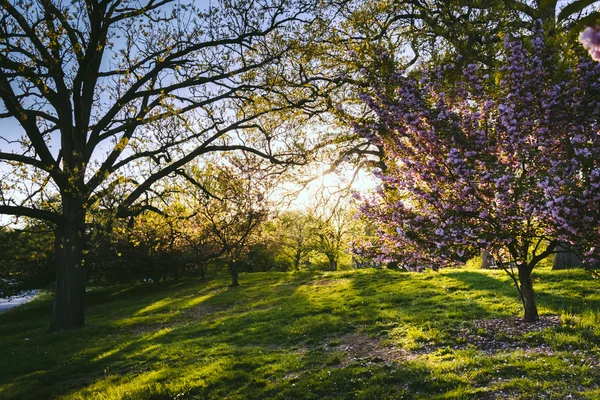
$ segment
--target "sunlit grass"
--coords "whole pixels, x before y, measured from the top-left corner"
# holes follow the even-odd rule
[[[513,349],[486,351],[468,342],[461,334],[473,331],[475,320],[519,316],[522,309],[515,289],[502,271],[486,271],[469,268],[417,274],[385,270],[366,270],[320,273],[261,273],[241,275],[241,287],[229,290],[227,276],[206,281],[184,280],[165,285],[158,293],[151,284],[93,289],[87,296],[87,325],[80,331],[46,334],[51,301],[48,295],[0,316],[0,398],[127,399],[269,399],[497,398],[600,398],[598,360],[600,356],[600,296],[597,282],[582,271],[551,271],[546,267],[534,273],[541,315],[560,315],[560,325],[514,338],[497,338],[520,343]]]

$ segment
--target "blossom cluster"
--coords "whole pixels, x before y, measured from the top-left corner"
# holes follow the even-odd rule
[[[591,27],[587,27],[584,31],[580,33],[579,40],[582,44],[589,52],[592,59],[596,61],[600,61],[600,33]]]
[[[491,251],[501,261],[527,265],[531,260],[531,249],[539,244],[566,242],[578,245],[591,262],[598,257],[600,237],[600,65],[588,59],[580,60],[576,68],[559,73],[549,71],[542,31],[538,29],[528,43],[506,38],[504,64],[500,71],[501,78],[495,86],[483,88],[487,73],[476,65],[469,65],[464,71],[464,81],[450,90],[443,90],[440,81],[444,67],[425,73],[419,78],[403,74],[395,75],[396,96],[386,96],[384,88],[375,88],[377,95],[362,97],[378,118],[377,123],[354,128],[362,137],[384,145],[387,169],[379,174],[383,185],[376,195],[363,202],[362,211],[365,216],[380,223],[381,258],[399,260],[403,266],[416,269],[449,265],[463,261],[484,249]]]

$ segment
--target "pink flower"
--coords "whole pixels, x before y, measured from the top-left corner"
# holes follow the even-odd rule
[[[587,27],[584,31],[580,33],[579,40],[582,44],[584,48],[588,49],[591,56],[594,61],[600,61],[600,32],[597,32],[594,28]]]

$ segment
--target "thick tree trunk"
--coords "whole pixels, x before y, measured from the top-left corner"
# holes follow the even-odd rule
[[[482,260],[481,268],[483,269],[487,269],[491,268],[494,264],[494,260],[490,253],[486,250],[482,250],[481,254]]]
[[[56,279],[56,287],[53,306],[53,312],[50,327],[50,332],[63,330],[80,328],[84,326],[84,298],[85,290],[82,258],[83,236],[83,225],[85,217],[85,212],[80,202],[70,199],[70,201],[63,201],[63,209],[67,222],[56,228],[55,235]]]
[[[526,266],[520,266],[519,271],[520,293],[524,308],[524,320],[527,322],[533,322],[538,320],[539,318],[535,297],[531,275],[530,269]]]
[[[560,243],[556,249],[557,252],[555,256],[555,260],[553,264],[553,270],[560,270],[576,268],[581,267],[581,260],[575,252],[569,251],[573,248],[567,243]]]

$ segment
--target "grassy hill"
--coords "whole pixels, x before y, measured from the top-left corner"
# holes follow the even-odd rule
[[[571,398],[600,398],[600,285],[583,271],[551,271],[543,269],[535,274],[541,322],[527,326],[518,321],[522,311],[516,291],[504,272],[464,269],[419,274],[382,270],[365,270],[316,274],[255,273],[242,275],[240,288],[229,289],[227,277],[204,281],[188,280],[167,284],[157,293],[151,284],[95,289],[87,294],[87,326],[80,331],[46,334],[52,304],[48,295],[0,316],[0,398],[44,399],[48,398],[83,399],[358,399],[413,398],[420,399]]]

